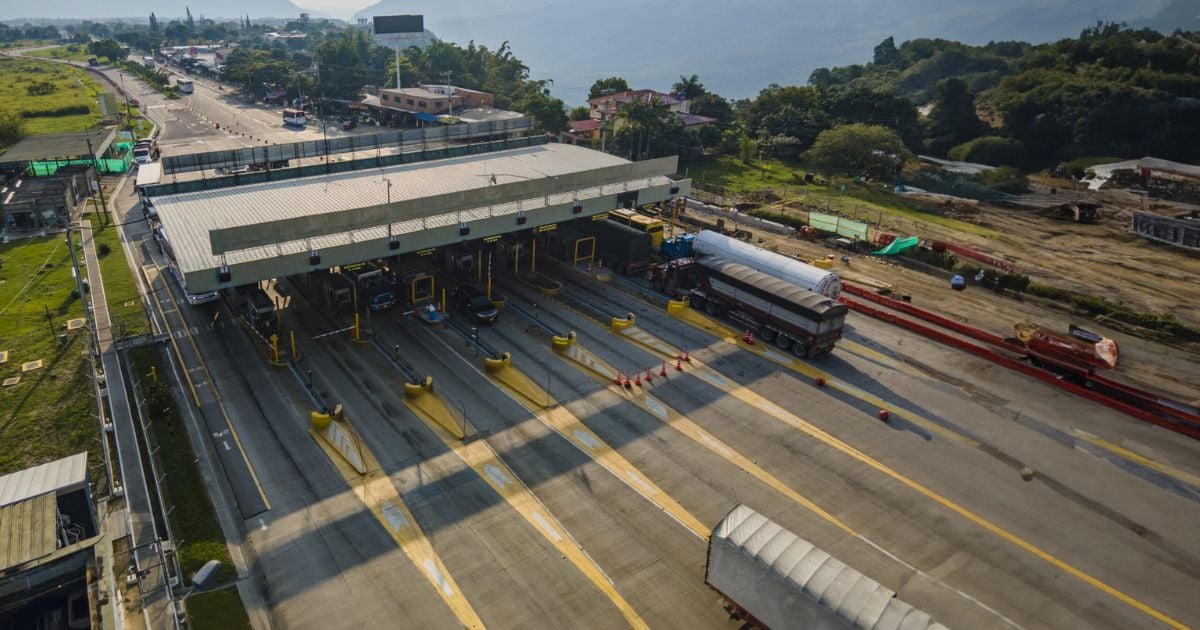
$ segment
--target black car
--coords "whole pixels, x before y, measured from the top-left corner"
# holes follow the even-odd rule
[[[454,289],[454,298],[456,306],[462,311],[470,315],[475,324],[493,323],[498,317],[498,311],[484,293],[470,286],[462,285]]]

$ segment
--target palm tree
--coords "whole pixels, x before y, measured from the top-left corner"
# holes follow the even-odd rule
[[[698,75],[693,74],[690,77],[680,76],[680,81],[674,84],[672,88],[672,93],[676,95],[683,93],[686,99],[691,100],[700,96],[706,92],[706,89],[699,80]]]
[[[661,133],[668,119],[672,115],[667,105],[654,94],[648,100],[637,96],[630,102],[619,107],[617,116],[626,121],[632,134],[636,130],[637,136],[636,150],[631,146],[630,160],[640,159],[649,152],[650,140]],[[645,150],[641,149],[643,138],[645,139]]]

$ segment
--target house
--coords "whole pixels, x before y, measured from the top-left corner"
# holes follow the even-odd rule
[[[75,208],[92,194],[96,179],[94,167],[87,164],[72,164],[58,168],[54,175],[39,177],[21,177],[0,188],[0,230],[7,234],[38,231],[65,227],[71,220]]]
[[[647,89],[629,90],[602,96],[588,100],[591,118],[600,122],[603,126],[608,125],[612,133],[617,133],[626,123],[618,114],[625,105],[638,101],[650,102],[656,99],[660,103],[679,116],[685,127],[698,127],[718,122],[715,118],[690,113],[690,102],[679,95],[674,95]]]
[[[446,113],[452,108],[461,107],[464,101],[463,97],[456,94],[445,94],[431,91],[422,87],[380,89],[378,98],[380,107],[388,108],[414,114],[421,113],[435,115]]]
[[[598,119],[589,118],[583,120],[568,122],[568,130],[561,133],[559,138],[560,142],[572,144],[580,146],[591,146],[593,142],[598,142],[600,139],[602,124]]]
[[[419,84],[418,87],[440,95],[447,96],[452,95],[459,98],[455,103],[455,107],[494,108],[494,96],[488,93],[450,85]]]
[[[51,627],[78,628],[99,627],[99,622],[114,620],[116,600],[105,587],[111,581],[97,578],[110,568],[104,565],[102,551],[104,538],[97,521],[87,464],[87,453],[78,454],[0,477],[0,568],[5,578],[5,587],[0,590],[0,617],[5,627],[20,628]]]

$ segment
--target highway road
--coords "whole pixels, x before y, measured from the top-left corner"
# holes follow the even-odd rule
[[[851,315],[847,343],[811,366],[905,413],[880,423],[875,401],[816,385],[809,377],[671,317],[611,286],[569,282],[568,291],[610,314],[634,311],[641,328],[671,345],[687,345],[699,364],[652,386],[668,421],[550,350],[550,334],[508,309],[481,333],[485,346],[512,353],[515,365],[559,402],[557,416],[539,415],[488,378],[471,347],[451,329],[429,330],[398,309],[371,316],[381,348],[348,339],[346,318],[326,316],[319,302],[297,294],[289,278],[283,328],[297,333],[303,358],[298,372],[271,366],[224,306],[191,307],[156,282],[164,313],[178,312],[173,328],[182,368],[175,377],[176,395],[188,407],[192,433],[244,579],[238,586],[258,626],[450,627],[474,616],[490,627],[736,627],[703,584],[704,542],[687,523],[713,525],[736,503],[745,502],[888,586],[951,627],[1109,628],[1191,626],[1200,621],[1200,546],[1190,525],[1200,521],[1197,444],[866,319]],[[417,526],[429,554],[420,562],[372,497],[359,494],[307,427],[317,403],[306,386],[310,369],[313,388],[322,400],[340,403],[379,466],[377,479]],[[250,141],[224,128],[269,126],[265,112],[237,106],[199,86],[190,106],[139,93],[151,117],[164,123],[163,145],[200,151]],[[516,306],[537,302],[540,321],[560,332],[572,330],[598,360],[627,371],[661,365],[660,356],[610,332],[583,310],[506,285]],[[413,376],[433,376],[434,390],[472,429],[462,442],[406,398],[404,384]],[[116,199],[136,266],[164,266],[128,193]],[[587,430],[577,442],[551,425],[574,418]],[[590,444],[609,445],[626,468],[615,468]],[[198,382],[214,393],[196,404]],[[266,510],[245,506],[257,491]],[[1024,465],[1036,471],[1028,482],[1019,473]]]

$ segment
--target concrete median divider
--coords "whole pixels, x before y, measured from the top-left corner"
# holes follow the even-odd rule
[[[610,330],[613,332],[619,332],[629,328],[636,324],[636,317],[632,312],[623,317],[612,317],[610,323]]]
[[[463,628],[480,629],[486,627],[464,595],[393,484],[374,456],[344,417],[339,404],[332,412],[311,412],[312,427],[310,432],[318,445],[357,497],[400,547],[450,609]]]
[[[459,440],[464,439],[466,435],[465,420],[461,421],[454,415],[438,394],[434,392],[433,381],[432,377],[427,377],[419,383],[404,383],[405,403],[413,412],[434,423]]]

